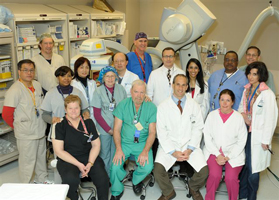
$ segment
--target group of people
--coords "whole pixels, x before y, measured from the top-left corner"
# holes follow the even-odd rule
[[[153,171],[156,180],[162,192],[159,200],[175,199],[176,193],[167,173],[174,164],[189,165],[193,168],[193,174],[189,182],[189,190],[194,200],[203,200],[200,190],[206,183],[206,200],[213,200],[224,170],[229,199],[234,200],[239,198],[256,199],[259,182],[259,173],[267,168],[270,164],[271,157],[270,153],[272,137],[277,123],[278,111],[274,93],[274,85],[272,75],[267,69],[264,63],[259,61],[260,51],[256,46],[249,47],[246,53],[247,66],[242,70],[238,69],[238,57],[236,52],[228,51],[224,57],[224,68],[213,73],[207,83],[204,79],[201,62],[194,58],[190,59],[184,71],[175,65],[175,50],[169,46],[162,51],[163,66],[152,71],[152,63],[150,55],[145,52],[148,43],[146,34],[141,32],[136,34],[134,42],[135,50],[127,54],[119,52],[113,56],[114,66],[107,66],[100,71],[98,80],[101,84],[98,88],[95,81],[89,78],[91,66],[87,58],[81,57],[76,60],[73,71],[65,65],[62,57],[52,52],[53,40],[49,34],[42,34],[39,45],[42,52],[31,60],[23,60],[18,63],[19,78],[6,93],[2,115],[4,120],[14,129],[19,151],[19,172],[21,181],[29,184],[35,171],[34,183],[48,183],[45,157],[46,151],[45,129],[47,123],[51,125],[49,136],[52,141],[55,153],[58,159],[57,168],[63,184],[69,184],[68,197],[72,200],[78,200],[77,189],[81,178],[90,177],[97,189],[98,199],[103,200],[109,199],[109,188],[111,192],[110,200],[117,200],[122,197],[124,189],[122,181],[126,174],[124,163],[132,156],[138,166],[133,173],[132,183],[134,192],[139,195],[142,191],[144,178]]]

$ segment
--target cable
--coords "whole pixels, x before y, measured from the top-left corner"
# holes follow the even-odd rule
[[[270,177],[268,172],[266,170],[266,174],[271,183],[277,188],[279,189],[279,185],[278,187],[277,185]],[[269,168],[267,168],[268,170],[269,172]]]

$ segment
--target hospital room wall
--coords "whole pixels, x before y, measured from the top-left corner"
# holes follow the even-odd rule
[[[205,44],[205,42],[211,40],[224,42],[227,50],[238,50],[253,22],[259,14],[262,11],[269,6],[268,1],[258,0],[201,0],[202,3],[218,18],[206,33],[198,42],[200,44]],[[126,13],[127,28],[129,32],[129,43],[132,44],[134,33],[138,31],[144,31],[150,36],[158,36],[161,16],[164,7],[170,7],[177,8],[182,0],[106,0],[115,8]],[[253,39],[250,45],[257,45],[262,51],[261,61],[264,61],[269,69],[273,74],[275,80],[279,80],[279,22],[273,17],[268,17],[263,23]],[[135,15],[137,9],[139,10],[140,18],[139,26],[137,26],[138,22],[138,16]],[[279,7],[279,0],[273,0],[273,6]],[[275,81],[277,93],[279,93],[279,81]],[[238,65],[245,65],[245,60],[243,57]],[[222,67],[222,55],[216,63],[220,63],[220,67]],[[123,2],[120,5],[119,2]]]
[[[74,4],[87,5],[92,6],[92,4],[93,0],[23,0],[0,0],[0,4],[3,3],[17,3],[34,4],[39,4],[37,3],[44,4],[62,4],[69,5]]]
[[[204,44],[205,42],[210,40],[223,41],[227,49],[238,50],[252,23],[261,11],[268,7],[268,1],[258,0],[201,0],[202,3],[218,18],[206,33],[198,42],[200,44]],[[115,9],[124,12],[126,15],[127,29],[129,37],[129,48],[132,43],[136,32],[140,31],[144,31],[150,36],[158,36],[159,32],[159,26],[162,12],[165,7],[170,7],[177,8],[182,0],[107,0]],[[273,16],[266,19],[253,39],[250,45],[257,45],[262,51],[262,61],[264,61],[272,72],[276,80],[279,80],[279,23]],[[39,2],[43,4],[79,4],[92,6],[93,0],[40,0]],[[0,3],[22,3],[22,0],[0,0]],[[24,3],[38,3],[38,0],[25,0]],[[273,0],[273,6],[279,7],[279,0]],[[276,88],[278,94],[279,92],[279,81],[276,81]],[[244,64],[245,60],[242,58],[240,65]],[[221,56],[217,63],[222,63]]]

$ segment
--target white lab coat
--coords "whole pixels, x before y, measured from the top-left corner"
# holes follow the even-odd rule
[[[247,136],[247,129],[244,120],[242,116],[238,111],[234,111],[224,124],[223,121],[219,113],[219,109],[213,111],[209,114],[205,123],[204,130],[203,129],[205,145],[203,149],[204,154],[207,161],[211,154],[217,156],[221,154],[219,151],[221,147],[224,155],[230,158],[229,163],[233,168],[236,167],[241,166],[245,164],[245,151],[244,149],[246,144]]]
[[[264,151],[260,144],[267,144],[271,147],[271,143],[275,128],[276,128],[278,116],[278,108],[276,103],[276,99],[274,93],[270,89],[262,91],[257,98],[253,105],[252,121],[251,138],[251,151],[252,173],[261,172],[270,166],[271,157],[271,153],[268,151]],[[242,95],[242,99],[240,103],[239,110],[240,113],[244,112],[243,102],[246,97],[246,95]],[[245,89],[243,93],[244,94]]]
[[[208,84],[205,80],[204,92],[202,95],[200,92],[201,89],[197,81],[196,82],[195,87],[194,98],[193,98],[200,106],[202,114],[204,120],[204,122],[208,114],[209,110],[209,95],[208,88]],[[191,91],[187,93],[192,97]]]
[[[157,106],[166,99],[172,94],[172,88],[170,84],[169,83],[167,76],[168,69],[164,66],[161,67],[151,72],[148,82],[147,87],[147,94],[151,99],[153,103]],[[170,82],[172,85],[173,79],[177,74],[184,74],[185,76],[185,72],[179,68],[174,64],[173,68],[171,70],[171,78]]]
[[[133,81],[137,80],[139,79],[138,75],[135,74],[126,69],[126,71],[123,77],[121,84],[124,88],[126,90],[127,96],[127,97],[131,97],[130,89],[131,89]]]
[[[174,150],[179,151],[185,151],[189,145],[196,149],[192,152],[188,161],[191,166],[198,172],[205,166],[206,166],[206,162],[204,156],[200,147],[200,141],[201,141],[203,125],[204,125],[199,105],[187,94],[186,97],[186,102],[183,109],[183,113],[181,114],[179,109],[173,100],[171,96],[164,101],[158,106],[157,115],[157,136],[159,140],[159,145],[156,157],[155,162],[159,163],[163,165],[167,171],[171,168],[176,161],[176,158],[169,153]]]
[[[97,88],[96,83],[94,80],[87,79],[87,84],[88,88],[89,100],[88,98],[84,87],[81,82],[77,79],[73,79],[71,83],[72,86],[80,90],[86,99],[87,99],[89,107],[88,106],[90,113],[90,117],[94,122],[96,125],[96,121],[94,117],[93,110],[93,105],[91,105],[93,97],[93,94],[96,88]]]
[[[35,68],[36,72],[35,77],[45,90],[48,91],[53,87],[58,85],[58,81],[54,74],[56,70],[57,69],[62,66],[65,66],[65,62],[62,56],[61,56],[57,54],[53,53],[51,61],[51,65],[42,55],[39,54],[33,57],[32,59],[35,63],[36,67]]]

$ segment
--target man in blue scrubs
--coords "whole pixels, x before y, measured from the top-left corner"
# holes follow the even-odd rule
[[[248,82],[247,77],[246,79],[245,73],[237,68],[238,64],[238,56],[236,52],[234,51],[229,51],[225,54],[224,59],[224,69],[221,69],[213,73],[208,80],[210,97],[210,109],[211,111],[219,108],[220,107],[219,102],[219,95],[221,91],[225,89],[229,89],[233,91],[235,95],[235,101],[233,107],[234,110],[238,110],[239,105],[241,100],[244,87]]]
[[[146,83],[148,82],[149,76],[151,72],[153,67],[152,64],[151,56],[147,53],[145,52],[148,43],[147,36],[144,32],[140,32],[136,34],[134,42],[135,48],[134,52],[131,52],[127,54],[129,62],[128,61],[127,69],[135,74],[137,74],[141,80],[142,80]]]

